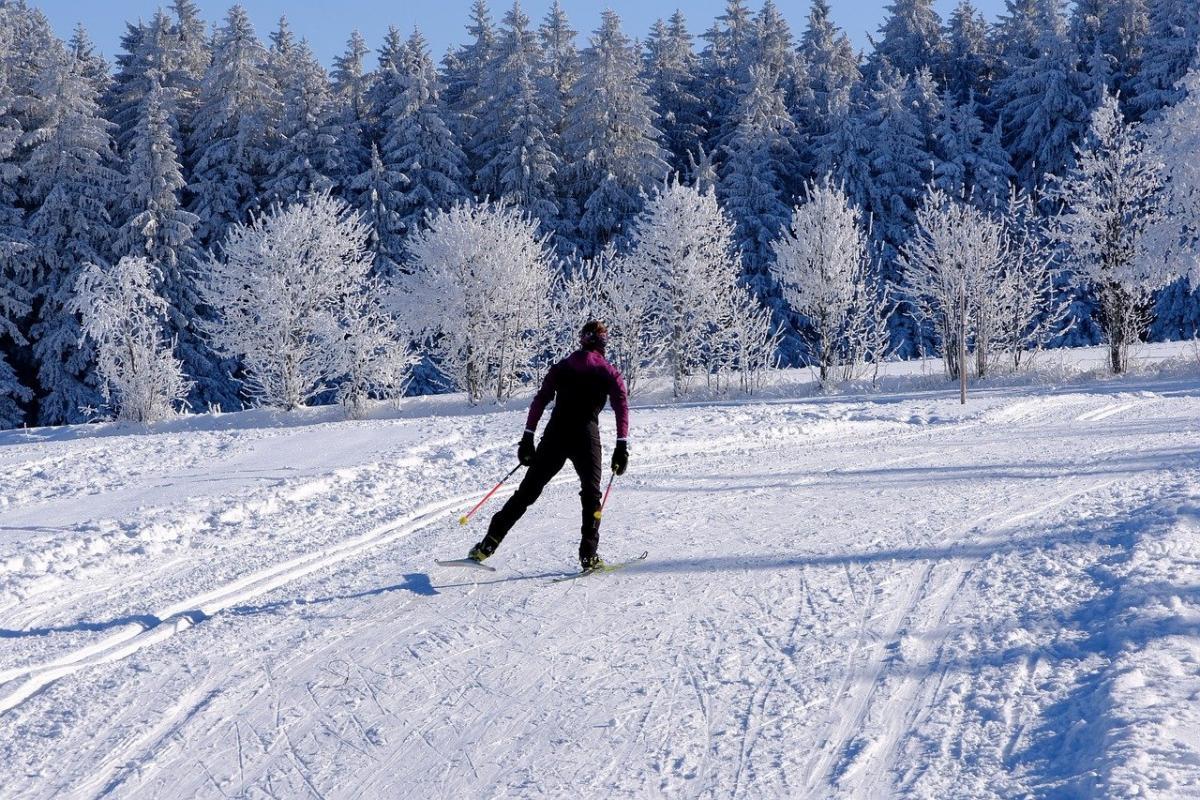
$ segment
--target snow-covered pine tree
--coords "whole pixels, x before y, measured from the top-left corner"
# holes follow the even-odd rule
[[[998,52],[992,38],[992,28],[979,10],[968,0],[960,0],[947,21],[945,59],[940,71],[944,77],[946,89],[955,102],[960,105],[969,102],[972,98],[986,107],[997,68]]]
[[[683,14],[677,10],[667,23],[660,19],[656,21],[646,42],[643,69],[648,93],[659,113],[659,126],[663,134],[663,143],[669,155],[669,165],[675,173],[681,175],[687,172],[690,157],[698,156],[704,132],[703,123],[704,114],[697,86],[699,63]]]
[[[1089,81],[1077,67],[1075,55],[1067,38],[1065,24],[1056,0],[1026,0],[1018,5],[1009,0],[1010,16],[1003,21],[1000,29],[1005,45],[1005,74],[993,87],[993,106],[995,114],[1004,121],[1007,149],[1022,185],[1031,190],[1046,173],[1060,173],[1071,164],[1072,147],[1087,126]],[[1030,37],[1027,41],[1011,38],[1018,33]]]
[[[339,129],[334,117],[331,92],[327,75],[305,40],[291,46],[288,57],[289,67],[282,75],[281,95],[282,111],[278,124],[276,144],[271,154],[270,171],[264,187],[267,200],[289,202],[309,194],[320,194],[334,189],[336,176],[342,173],[337,138]]]
[[[668,169],[654,110],[640,75],[638,51],[621,29],[619,17],[613,11],[604,11],[600,27],[590,36],[590,46],[584,51],[580,76],[573,88],[572,103],[563,145],[568,155],[570,187],[582,210],[576,240],[585,256],[596,253],[623,231],[626,223],[641,206],[641,194],[663,179]]]
[[[750,68],[753,64],[753,48],[755,36],[753,15],[743,0],[726,0],[725,10],[702,36],[707,44],[701,53],[700,70],[700,99],[707,112],[705,149],[717,156],[733,134],[736,124],[736,112],[741,91],[748,85]]]
[[[554,0],[539,28],[538,35],[543,52],[544,66],[542,85],[544,107],[554,135],[553,140],[559,167],[555,180],[555,200],[559,210],[559,228],[569,234],[579,218],[578,206],[571,194],[566,168],[567,158],[564,139],[568,114],[573,104],[572,90],[579,73],[579,56],[576,46],[577,33],[571,26],[559,0]],[[559,236],[555,242],[565,248],[569,245],[568,236]]]
[[[1146,0],[1077,0],[1073,7],[1069,27],[1069,35],[1082,66],[1089,74],[1095,87],[1106,89],[1118,96],[1124,107],[1135,103],[1136,77],[1139,72],[1145,38],[1149,25]],[[1095,98],[1098,104],[1102,91],[1098,91]]]
[[[481,108],[476,141],[476,156],[481,166],[475,176],[475,189],[478,196],[494,198],[517,205],[542,224],[544,230],[554,230],[558,223],[559,210],[556,200],[555,181],[560,166],[554,129],[546,109],[541,50],[529,19],[515,2],[504,18],[495,46],[493,63],[483,84],[487,98]]]
[[[83,267],[75,283],[69,309],[80,316],[82,333],[95,344],[96,370],[104,400],[113,409],[116,419],[139,423],[149,423],[172,417],[185,402],[191,385],[185,377],[182,362],[172,354],[171,340],[164,335],[161,321],[167,313],[167,302],[155,289],[160,280],[147,258],[126,256],[111,268],[89,263]]]
[[[1197,51],[1200,46],[1200,16],[1191,0],[1148,0],[1149,28],[1145,40],[1140,69],[1132,84],[1134,98],[1131,104],[1137,115],[1148,120],[1155,118],[1166,108],[1180,101],[1185,93],[1180,82],[1191,67],[1197,64]]]
[[[839,124],[850,103],[851,91],[861,78],[857,56],[846,34],[833,24],[827,0],[813,0],[807,24],[798,48],[805,63],[808,82],[808,101],[798,109],[797,115],[802,132],[812,141],[814,150],[819,151],[821,139],[831,134]],[[816,163],[822,159],[815,151],[811,157],[813,169],[817,169]],[[825,164],[824,175],[828,172],[829,164]]]
[[[942,108],[935,134],[935,148],[934,185],[951,197],[970,200],[983,209],[999,209],[1008,201],[1010,183],[1015,177],[1006,152],[1003,148],[999,123],[988,131],[979,115],[979,107],[972,95],[964,102],[958,103],[948,89],[943,98]]]
[[[761,295],[769,289],[768,266],[771,259],[771,243],[788,219],[790,204],[786,176],[795,170],[798,157],[792,145],[795,126],[786,106],[777,75],[767,66],[750,68],[751,84],[743,94],[738,111],[738,124],[725,151],[726,156],[718,189],[725,207],[736,222],[736,244],[740,252],[749,285]]]
[[[410,235],[420,226],[428,212],[445,209],[464,196],[464,155],[446,122],[445,110],[440,97],[440,82],[425,41],[419,31],[414,31],[405,45],[398,84],[401,91],[387,110],[387,127],[381,150],[384,166],[393,172],[402,174],[406,180],[395,195],[397,205],[390,210],[397,214],[404,237]]]
[[[201,315],[201,304],[195,284],[193,246],[197,217],[182,207],[181,195],[185,187],[180,163],[175,95],[163,86],[163,80],[156,69],[149,69],[142,77],[150,88],[141,103],[138,118],[129,134],[123,172],[122,225],[117,234],[113,250],[115,257],[145,258],[153,267],[154,291],[162,296],[166,338],[172,342],[187,374],[192,378],[192,407],[202,408],[212,404],[236,408],[236,392],[196,325]]]
[[[215,245],[223,236],[226,228],[259,207],[260,189],[270,164],[270,124],[276,112],[274,88],[267,70],[267,54],[255,33],[245,9],[237,4],[229,12],[223,27],[217,32],[213,59],[204,77],[188,145],[188,188],[192,198],[189,209],[200,218],[196,230],[198,245],[203,248]]]
[[[190,131],[191,119],[198,104],[202,82],[212,59],[211,41],[207,25],[201,16],[197,4],[192,0],[174,0],[171,6],[176,22],[174,31],[178,44],[178,55],[175,84],[179,92],[178,101],[181,113],[182,132],[186,141]]]
[[[1051,196],[1064,207],[1056,220],[1055,235],[1068,250],[1069,264],[1081,287],[1099,293],[1101,322],[1108,345],[1110,366],[1115,375],[1127,371],[1129,347],[1139,339],[1145,321],[1143,305],[1148,293],[1163,285],[1170,275],[1151,261],[1137,258],[1145,231],[1156,222],[1163,179],[1162,166],[1155,154],[1147,152],[1136,124],[1125,121],[1115,96],[1107,93],[1101,106],[1094,111],[1084,144],[1075,146],[1076,166],[1070,172],[1053,180]]]
[[[403,36],[395,26],[389,26],[379,50],[377,67],[370,75],[366,99],[366,113],[364,119],[364,142],[379,146],[386,134],[388,110],[402,91],[404,82],[405,42]]]
[[[16,427],[26,420],[25,411],[21,404],[32,400],[33,394],[14,369],[20,352],[29,344],[20,327],[31,311],[31,281],[30,271],[32,255],[27,237],[24,216],[18,202],[17,185],[22,173],[16,158],[17,143],[21,135],[20,124],[14,113],[15,93],[9,86],[7,59],[0,57],[0,429]],[[12,52],[12,28],[0,25],[0,54]],[[4,20],[2,7],[0,21]]]
[[[407,242],[413,273],[402,280],[399,301],[405,318],[411,319],[416,333],[430,345],[441,371],[454,387],[465,392],[473,404],[490,395],[498,401],[506,399],[519,384],[530,379],[544,348],[543,330],[554,268],[545,237],[538,234],[537,223],[512,207],[485,202],[478,204],[461,203],[430,216],[429,223]]]
[[[879,29],[879,39],[867,62],[866,74],[870,79],[883,72],[894,71],[901,76],[913,76],[923,69],[932,73],[940,69],[945,59],[945,45],[942,35],[942,21],[934,9],[932,0],[895,0],[885,7],[887,16]]]
[[[822,385],[837,380],[849,380],[861,374],[870,358],[876,354],[874,345],[887,337],[886,324],[879,330],[874,324],[886,318],[876,308],[882,299],[871,269],[871,247],[862,210],[852,205],[843,190],[827,178],[809,185],[803,203],[794,209],[790,224],[773,244],[772,272],[781,287],[783,299],[791,310],[803,318],[807,343]]]
[[[217,352],[240,359],[245,372],[242,382],[248,396],[256,403],[288,409],[300,407],[327,390],[343,373],[341,343],[329,338],[344,317],[348,306],[364,289],[371,266],[367,227],[349,206],[328,194],[312,195],[285,208],[277,206],[249,222],[232,225],[218,255],[211,258],[200,286],[204,301],[217,312],[217,320],[205,323]]]
[[[477,156],[476,151],[482,148],[476,141],[481,134],[480,127],[487,124],[482,118],[486,113],[485,107],[489,101],[487,83],[491,66],[495,57],[496,33],[487,0],[474,0],[470,14],[470,24],[466,27],[471,40],[447,56],[443,65],[444,87],[442,101],[446,109],[446,121],[467,157],[467,175],[475,175],[482,165],[482,156]]]
[[[338,195],[349,199],[354,196],[353,182],[370,167],[371,147],[368,137],[369,123],[369,94],[373,78],[365,69],[365,58],[369,51],[362,34],[355,30],[348,41],[344,52],[335,57],[331,78],[332,101],[331,122],[334,128],[336,153],[336,174],[331,176],[338,187]]]
[[[371,232],[369,246],[374,256],[373,263],[375,274],[384,280],[389,280],[396,274],[403,255],[404,226],[396,209],[403,205],[401,192],[408,179],[401,173],[388,167],[382,159],[376,146],[372,145],[369,165],[367,170],[355,178],[352,184],[356,207]]]
[[[100,116],[96,85],[82,72],[84,65],[60,49],[38,55],[41,75],[34,89],[40,117],[38,128],[28,135],[33,145],[25,168],[32,204],[27,230],[36,255],[33,272],[36,289],[37,320],[32,329],[33,353],[37,363],[39,386],[37,421],[43,425],[84,421],[84,408],[97,405],[98,395],[90,384],[91,347],[81,342],[78,318],[69,308],[77,276],[85,263],[105,263],[111,242],[112,222],[109,209],[119,206],[119,174],[111,167],[115,160],[110,132],[113,126]]]
[[[95,47],[86,29],[81,22],[75,26],[67,47],[68,51],[79,65],[79,73],[90,82],[98,98],[103,97],[110,87],[112,80],[111,68],[107,60],[95,51]]]

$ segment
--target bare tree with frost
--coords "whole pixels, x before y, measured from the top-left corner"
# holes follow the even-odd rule
[[[354,310],[356,302],[367,288],[366,280],[372,264],[366,224],[345,203],[324,192],[287,207],[275,207],[267,213],[231,227],[220,254],[211,258],[201,292],[206,302],[217,311],[218,318],[207,326],[214,348],[225,355],[240,358],[244,372],[243,385],[253,402],[293,410],[329,389],[346,371],[345,354],[330,336]]]
[[[1008,251],[1008,243],[1003,223],[963,200],[952,198],[932,187],[917,214],[917,228],[900,253],[905,293],[909,296],[918,320],[931,323],[941,347],[947,376],[961,379],[970,367],[965,358],[973,343],[977,375],[986,375],[990,356],[990,344],[1000,322],[1002,303],[1000,293]]]
[[[843,188],[828,177],[807,187],[805,202],[794,209],[790,225],[773,244],[772,271],[790,308],[808,321],[807,341],[815,355],[821,384],[860,377],[870,363],[882,355],[880,350],[887,337],[887,298],[875,288],[869,235],[861,209],[851,203]]]
[[[648,283],[647,307],[653,310],[655,327],[645,333],[664,342],[663,361],[671,376],[675,397],[685,394],[692,378],[698,371],[708,375],[730,368],[730,352],[719,346],[721,334],[733,325],[731,314],[755,315],[761,313],[757,298],[740,291],[739,279],[741,268],[735,247],[733,223],[718,205],[715,193],[672,181],[663,186],[648,202],[635,221],[630,252],[624,257],[631,276],[639,276]],[[775,342],[773,333],[760,340],[745,339],[739,343],[737,359],[746,364],[768,362],[773,355]],[[759,329],[754,324],[740,325],[745,332]]]
[[[192,384],[184,375],[182,362],[174,356],[172,343],[164,336],[163,323],[169,304],[155,289],[161,279],[147,258],[126,256],[111,268],[89,263],[82,268],[75,284],[71,310],[81,316],[83,334],[95,343],[96,367],[104,401],[114,409],[117,419],[141,423],[152,422],[172,417],[185,403]]]
[[[382,301],[385,292],[376,279],[368,279],[361,288],[347,297],[339,314],[324,317],[329,328],[323,333],[330,350],[333,375],[338,387],[336,400],[346,408],[348,416],[356,418],[361,416],[370,400],[390,400],[404,395],[412,376],[412,369],[419,359]]]
[[[1111,369],[1116,375],[1127,371],[1129,347],[1138,341],[1146,322],[1144,307],[1150,292],[1168,282],[1165,273],[1137,256],[1145,232],[1156,223],[1162,182],[1162,163],[1145,146],[1137,125],[1125,121],[1115,96],[1106,92],[1102,102],[1093,114],[1085,143],[1075,147],[1076,165],[1066,176],[1052,181],[1051,196],[1064,205],[1055,227],[1055,236],[1066,248],[1073,273],[1081,284],[1099,293],[1101,324],[1108,344]]]
[[[544,348],[544,327],[554,269],[546,237],[538,233],[538,223],[509,205],[486,203],[462,203],[428,217],[427,224],[408,240],[411,274],[404,277],[398,299],[412,319],[417,335],[428,343],[444,375],[475,404],[489,394],[499,401],[508,398],[516,386],[529,379]]]

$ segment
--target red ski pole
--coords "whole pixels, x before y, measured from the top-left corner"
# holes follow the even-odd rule
[[[468,512],[459,519],[460,525],[466,525],[474,515],[501,487],[522,465],[518,464],[504,476],[504,478],[498,483]]]
[[[615,479],[615,473],[610,475],[610,479],[604,494],[600,508],[593,514],[598,523],[601,520],[604,508],[605,507]]]

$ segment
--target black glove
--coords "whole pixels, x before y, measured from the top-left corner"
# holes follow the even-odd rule
[[[628,460],[629,456],[627,442],[623,440],[619,440],[616,444],[612,458],[611,466],[613,473],[619,476],[625,473],[628,466]]]
[[[534,440],[534,435],[529,432],[525,432],[518,447],[518,460],[521,465],[526,466],[530,466],[533,462],[536,450]]]

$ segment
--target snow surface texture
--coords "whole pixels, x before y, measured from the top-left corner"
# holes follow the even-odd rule
[[[634,457],[606,512],[601,553],[616,560],[650,550],[650,559],[615,574],[550,585],[550,578],[573,569],[578,513],[574,475],[564,473],[493,557],[495,575],[436,568],[433,559],[461,556],[483,531],[487,510],[465,530],[454,521],[512,462],[524,408],[470,410],[445,397],[408,401],[393,418],[340,423],[329,409],[288,415],[251,412],[163,424],[144,434],[107,426],[3,433],[0,444],[0,797],[935,797],[1200,797],[1200,381],[1161,374],[1115,381],[979,390],[964,409],[944,387],[855,397],[770,396],[751,401],[634,407]]]

